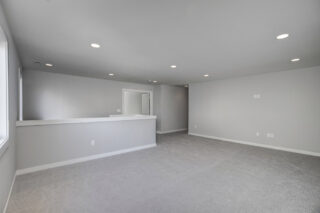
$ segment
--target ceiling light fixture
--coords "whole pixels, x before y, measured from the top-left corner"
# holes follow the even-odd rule
[[[54,64],[46,63],[45,66],[50,67],[54,66],[52,65]]]
[[[183,86],[187,88],[188,88],[188,85]]]
[[[151,82],[156,83],[158,82],[155,80]]]
[[[295,58],[290,60],[292,61],[290,62],[296,62],[301,60],[299,58]]]
[[[170,67],[173,69],[177,67],[176,65],[171,65]]]
[[[114,73],[110,73],[107,75],[111,76],[114,76]]]
[[[100,48],[101,47],[100,44],[95,43],[91,43],[91,47],[94,48]]]
[[[281,34],[276,37],[278,40],[284,39],[289,37],[289,34],[285,33],[286,34]]]
[[[209,76],[208,74],[206,74],[202,76],[206,77],[210,77]]]

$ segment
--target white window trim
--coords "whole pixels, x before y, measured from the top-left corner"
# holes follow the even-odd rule
[[[5,123],[6,129],[6,135],[4,138],[0,138],[0,158],[3,154],[7,149],[9,145],[8,143],[9,137],[9,100],[8,89],[9,91],[8,84],[8,60],[9,62],[8,53],[8,41],[6,36],[4,32],[0,26],[0,36],[3,37],[4,41],[5,53],[5,76],[5,96],[6,101],[5,112],[6,125]]]
[[[20,66],[19,68],[19,80],[18,78],[19,84],[19,121],[22,121],[23,119],[23,79],[22,70]]]

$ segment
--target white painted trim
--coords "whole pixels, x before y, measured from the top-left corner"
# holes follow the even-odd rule
[[[179,132],[183,131],[187,131],[189,129],[185,128],[184,129],[180,129],[165,131],[158,131],[155,133],[160,134],[165,134]]]
[[[15,173],[10,187],[10,188],[6,203],[4,208],[3,213],[6,213],[7,208],[9,204],[9,202],[12,192],[13,187],[15,182],[16,176],[16,175]]]
[[[19,67],[19,72],[18,70],[19,77],[18,75],[19,87],[19,121],[22,121],[23,119],[23,79],[21,67]]]
[[[236,143],[241,144],[253,146],[266,148],[271,149],[284,151],[289,152],[302,154],[307,155],[320,157],[320,153],[297,149],[288,148],[284,147],[276,146],[264,144],[260,144],[252,142],[243,141],[231,139],[218,137],[206,135],[194,133],[189,133],[191,132],[187,133],[190,135],[202,137],[212,139],[228,142]]]
[[[132,152],[149,148],[156,147],[156,144],[152,144],[148,145],[140,146],[122,150],[105,153],[93,155],[85,157],[78,158],[65,161],[58,162],[54,163],[46,164],[38,166],[22,169],[20,169],[16,171],[16,175],[21,175],[35,172],[49,169],[79,163],[98,159],[126,153]]]
[[[73,118],[61,120],[33,120],[17,121],[16,124],[17,127],[26,126],[36,126],[45,125],[64,124],[83,123],[101,122],[116,121],[138,120],[140,120],[156,119],[156,116],[138,115],[129,115],[125,116],[116,116],[112,117],[96,118]]]

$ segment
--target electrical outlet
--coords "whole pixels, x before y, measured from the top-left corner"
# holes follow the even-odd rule
[[[196,125],[195,123],[194,128],[197,129],[198,127],[197,123]]]
[[[121,109],[116,109],[116,112],[120,113],[121,111]]]
[[[95,140],[91,140],[91,146],[95,146]]]
[[[274,138],[275,137],[274,133],[268,133],[266,134],[267,138]]]
[[[256,136],[259,137],[260,136],[260,132],[256,132]]]

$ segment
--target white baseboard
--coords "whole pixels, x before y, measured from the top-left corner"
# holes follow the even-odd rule
[[[13,187],[15,182],[16,176],[16,175],[15,173],[10,187],[10,188],[6,203],[4,208],[3,213],[7,213],[6,212],[9,202],[12,192]]]
[[[116,155],[132,152],[149,148],[156,147],[156,144],[152,144],[148,145],[140,146],[122,150],[105,153],[87,156],[88,157],[83,157],[59,162],[42,165],[23,169],[20,169],[16,171],[16,175],[21,175],[35,172],[63,166],[70,165],[83,162],[89,161],[97,159],[104,158]]]
[[[155,133],[160,134],[165,134],[179,132],[183,131],[187,131],[189,129],[185,128],[184,129],[180,129],[165,131],[158,131]]]
[[[212,139],[229,142],[253,146],[266,148],[271,149],[278,150],[295,153],[303,154],[307,155],[320,157],[320,153],[303,150],[289,148],[277,146],[270,145],[264,144],[260,144],[252,142],[243,141],[231,139],[218,137],[206,135],[194,133],[189,133],[191,132],[187,133],[190,135],[202,137]]]

